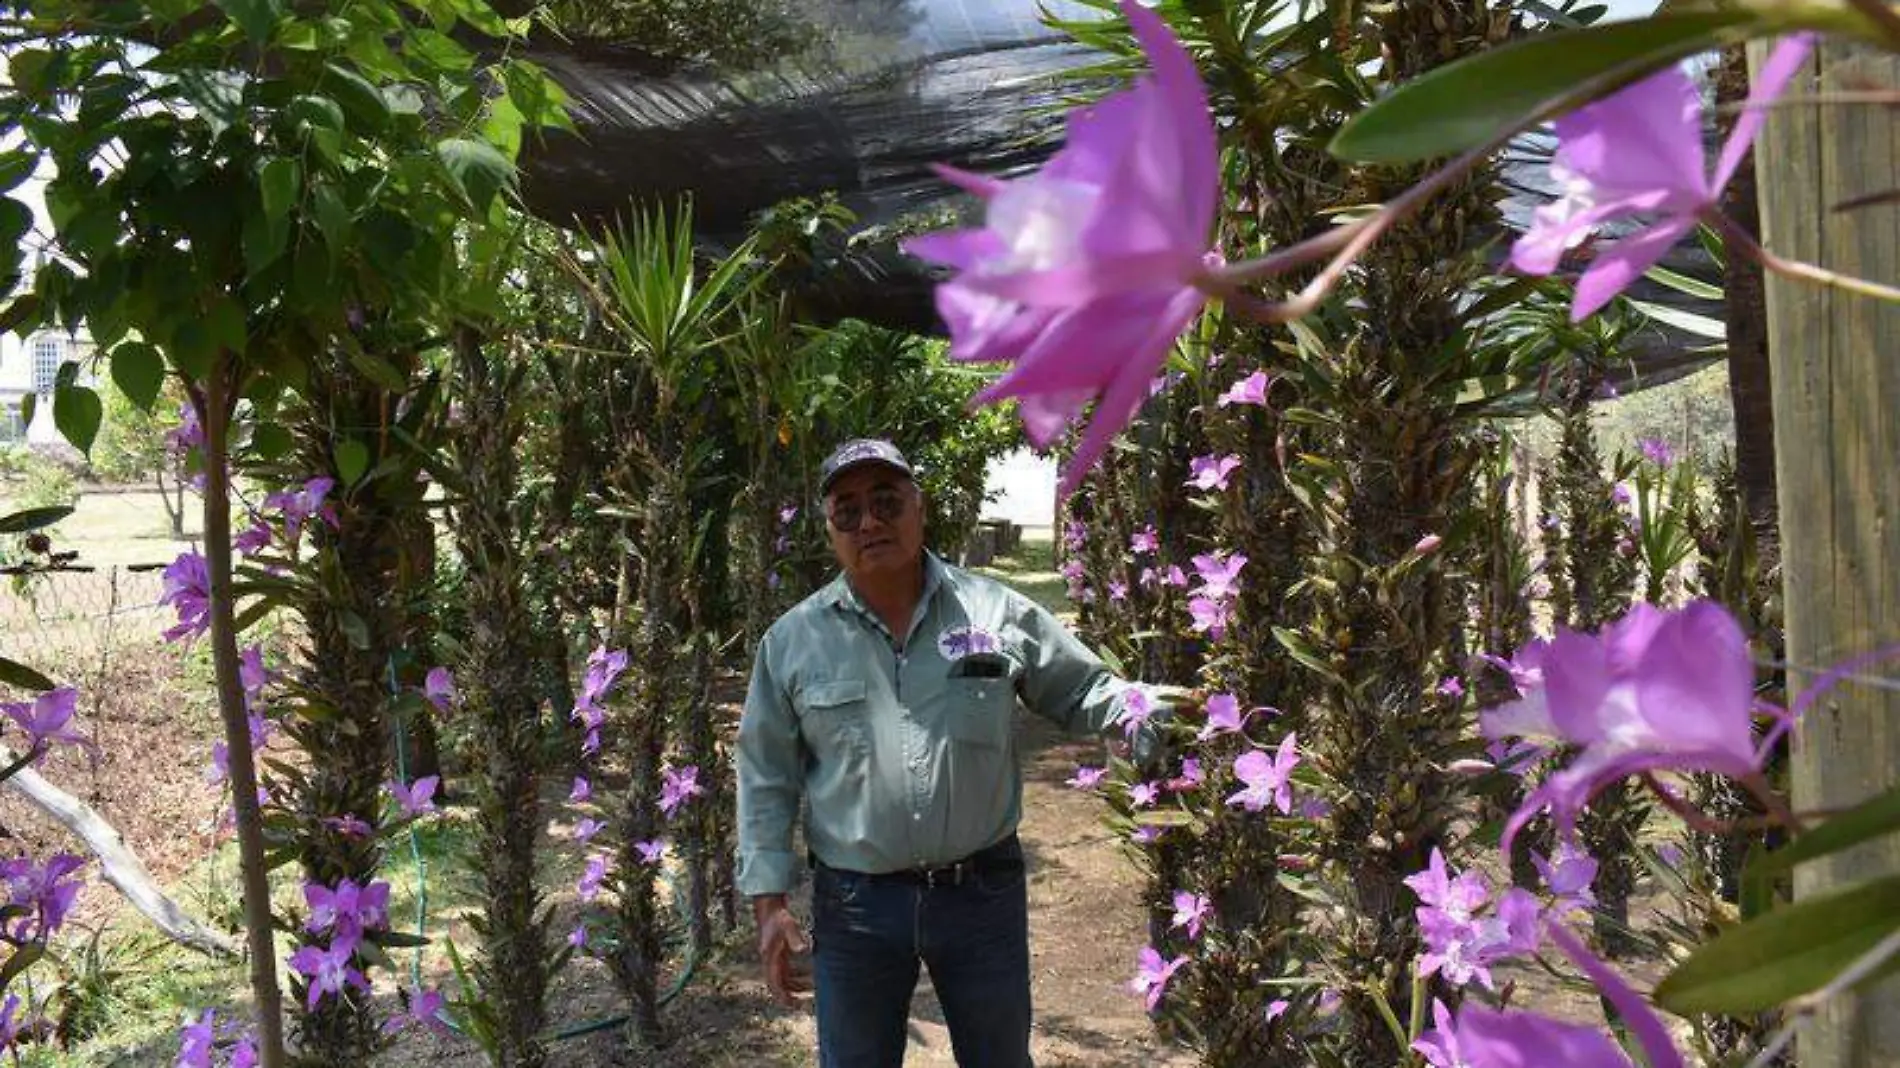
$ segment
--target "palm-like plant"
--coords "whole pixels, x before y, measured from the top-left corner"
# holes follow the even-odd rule
[[[630,1042],[640,1045],[660,1040],[658,984],[664,963],[662,922],[652,866],[643,862],[636,844],[663,836],[658,799],[669,728],[684,703],[684,736],[694,743],[684,755],[707,777],[715,771],[709,703],[678,683],[690,666],[681,650],[688,621],[680,607],[692,598],[707,531],[696,524],[688,500],[699,490],[717,458],[703,432],[718,415],[715,392],[722,387],[717,349],[737,331],[736,315],[759,277],[749,241],[703,271],[695,253],[690,212],[683,208],[669,216],[664,210],[641,213],[631,228],[606,235],[599,245],[597,298],[607,325],[627,353],[624,379],[632,388],[613,408],[614,433],[625,460],[609,475],[618,511],[641,528],[624,543],[638,570],[626,572],[618,620],[631,650],[630,706],[620,721],[619,746],[627,761],[630,783],[617,809],[615,881],[619,937],[607,963],[631,1004]],[[696,835],[684,844],[690,867],[700,874],[718,845]],[[722,807],[730,801],[715,788],[691,804]]]

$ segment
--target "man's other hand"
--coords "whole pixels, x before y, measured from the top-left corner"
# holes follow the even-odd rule
[[[788,1008],[797,1006],[795,995],[809,992],[811,988],[810,974],[798,959],[809,951],[810,945],[799,922],[789,909],[784,895],[763,895],[752,900],[759,933],[759,951],[766,983],[775,1001]]]

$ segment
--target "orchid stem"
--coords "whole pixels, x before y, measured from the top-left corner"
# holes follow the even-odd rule
[[[1704,220],[1721,231],[1732,247],[1766,269],[1790,278],[1812,282],[1831,288],[1893,302],[1900,302],[1900,288],[1895,287],[1840,273],[1809,263],[1783,258],[1765,249],[1744,229],[1723,213],[1713,211],[1704,213]]]
[[[1765,776],[1758,772],[1738,779],[1762,805],[1768,813],[1795,834],[1806,830],[1806,822],[1792,810],[1785,801],[1770,785]]]
[[[1759,831],[1782,825],[1782,819],[1774,815],[1751,817],[1733,820],[1717,820],[1683,799],[1650,774],[1645,774],[1642,779],[1667,810],[1681,819],[1692,829],[1705,834],[1724,835],[1748,831]]]

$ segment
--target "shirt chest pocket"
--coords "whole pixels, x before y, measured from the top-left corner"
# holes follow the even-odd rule
[[[1009,741],[1015,702],[1015,695],[1011,679],[958,677],[948,680],[945,720],[948,734],[955,740],[987,748],[1003,749]]]
[[[802,734],[809,749],[823,761],[851,763],[868,759],[870,745],[865,682],[861,680],[838,680],[807,684],[798,700]]]

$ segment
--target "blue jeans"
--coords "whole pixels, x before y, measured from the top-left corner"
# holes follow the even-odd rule
[[[1017,862],[991,866],[965,877],[961,884],[932,886],[817,867],[814,876],[813,966],[821,1068],[902,1068],[910,1007],[921,964],[929,969],[960,1068],[1030,1068],[1029,1039],[1031,1014],[1026,889],[1019,847],[1011,843]]]

